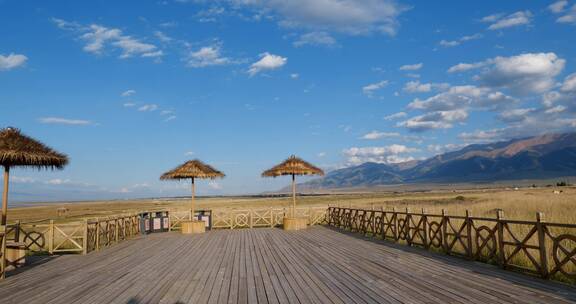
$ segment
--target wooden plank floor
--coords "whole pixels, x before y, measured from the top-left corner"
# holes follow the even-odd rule
[[[540,303],[576,303],[576,289],[563,285],[500,270],[494,267],[437,254],[414,248],[364,239],[355,235],[317,226],[304,231],[292,232],[269,228],[213,231],[202,235],[187,236],[174,233],[155,234],[124,242],[107,249],[84,256],[63,256],[25,270],[0,282],[0,303],[291,303]]]

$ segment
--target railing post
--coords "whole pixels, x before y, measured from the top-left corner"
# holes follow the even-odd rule
[[[54,220],[50,220],[49,225],[49,227],[48,250],[51,255],[53,253],[54,245]]]
[[[411,220],[410,209],[407,207],[405,210],[406,214],[405,219],[405,237],[408,244],[409,245],[411,246],[412,244],[412,239],[410,235],[410,224]]]
[[[253,216],[254,212],[251,208],[248,213],[249,221],[249,228],[253,228]]]
[[[540,273],[542,277],[546,279],[549,277],[548,258],[546,246],[546,230],[547,228],[545,222],[544,213],[540,212],[536,213],[537,220],[536,224],[537,228],[539,245],[540,261]]]
[[[398,227],[398,223],[397,214],[395,207],[393,207],[392,211],[393,213],[392,218],[394,239],[397,243],[399,239]]]
[[[423,207],[421,211],[422,212],[422,216],[421,220],[422,222],[423,236],[423,240],[424,246],[427,250],[429,247],[428,235],[427,226],[427,218],[426,211]]]
[[[119,239],[119,234],[118,219],[116,216],[114,221],[115,225],[115,242],[118,243]]]
[[[497,233],[498,255],[498,262],[500,267],[505,268],[506,266],[505,260],[504,243],[504,214],[502,210],[498,210],[497,213],[497,229],[498,235]]]
[[[442,212],[441,229],[442,233],[441,237],[442,243],[442,247],[445,253],[448,253],[448,248],[447,231],[448,221],[448,217],[446,214],[446,213],[445,209],[442,209],[441,214]]]
[[[83,246],[82,253],[83,255],[87,254],[88,250],[88,220],[86,219],[84,219],[84,223],[83,240]]]
[[[20,220],[17,220],[15,225],[14,236],[15,242],[20,242],[20,228],[21,224]]]
[[[96,242],[95,246],[95,250],[98,251],[100,246],[100,220],[98,219],[96,219],[96,227],[95,234],[96,232],[95,238]]]
[[[270,212],[270,223],[272,229],[275,225],[275,220],[273,207],[272,209],[271,207],[269,208]]]
[[[467,248],[466,252],[469,259],[473,259],[473,250],[472,245],[473,247],[472,236],[472,222],[471,215],[469,210],[466,210],[466,222],[467,244]]]

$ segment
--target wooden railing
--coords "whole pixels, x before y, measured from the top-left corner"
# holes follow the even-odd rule
[[[133,214],[79,221],[67,222],[57,222],[53,220],[31,223],[16,223],[7,226],[5,237],[7,242],[20,242],[25,244],[25,248],[28,252],[35,253],[87,253],[102,248],[119,241],[124,240],[139,233],[139,219],[138,215]]]
[[[212,219],[212,229],[235,229],[246,228],[269,227],[274,227],[282,225],[282,219],[290,210],[286,208],[260,208],[258,209],[245,209],[241,210],[225,209],[220,210],[216,209],[211,211]],[[299,217],[307,217],[309,225],[326,224],[326,207],[311,207],[309,208],[296,208],[296,215]],[[170,218],[171,230],[179,230],[181,221],[189,220],[189,211],[179,211],[173,210],[169,212]]]
[[[3,279],[5,276],[6,262],[5,258],[6,250],[6,226],[2,225],[0,225],[0,279]]]
[[[531,273],[546,278],[553,278],[572,283],[576,282],[576,224],[545,223],[543,214],[538,212],[536,221],[506,220],[502,211],[497,211],[497,218],[474,217],[468,212],[463,216],[454,216],[445,214],[427,214],[424,210],[418,214],[408,211],[393,211],[329,207],[328,212],[328,225],[360,233],[369,236],[443,252],[473,260],[496,264],[503,268]]]

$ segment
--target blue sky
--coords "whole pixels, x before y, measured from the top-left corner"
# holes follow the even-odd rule
[[[390,163],[424,158],[472,143],[494,141],[549,132],[573,131],[576,126],[576,52],[575,48],[576,1],[451,1],[441,8],[436,1],[343,0],[291,1],[269,0],[175,1],[0,1],[0,126],[13,126],[69,155],[71,162],[63,171],[45,172],[23,169],[13,170],[13,199],[27,201],[188,195],[187,183],[159,182],[159,175],[188,159],[198,158],[226,172],[226,179],[200,183],[199,194],[245,194],[277,189],[289,183],[287,179],[262,179],[259,173],[293,153],[328,170],[372,161]]]

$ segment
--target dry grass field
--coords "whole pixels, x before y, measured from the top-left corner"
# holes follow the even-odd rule
[[[365,192],[302,196],[298,198],[298,206],[347,206],[366,208],[381,208],[390,209],[394,207],[400,210],[407,208],[414,212],[419,212],[424,208],[427,213],[439,214],[443,208],[449,215],[463,215],[468,209],[473,216],[494,217],[497,209],[502,209],[506,218],[513,219],[534,220],[537,212],[544,212],[547,222],[576,223],[576,187],[562,187],[560,188],[524,188],[517,190],[511,188],[501,189],[466,190],[450,191],[444,190],[420,192]],[[24,222],[48,219],[58,219],[58,208],[68,208],[65,219],[73,219],[95,217],[146,210],[187,208],[189,199],[156,199],[55,203],[38,203],[25,207],[14,207],[9,210],[9,221],[20,220]],[[239,209],[281,207],[288,207],[291,201],[290,197],[219,197],[215,198],[198,198],[198,209]],[[553,194],[554,190],[563,191],[559,194]]]

